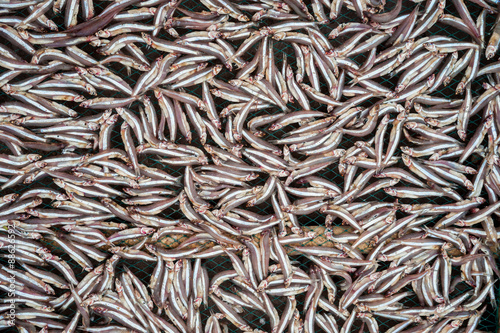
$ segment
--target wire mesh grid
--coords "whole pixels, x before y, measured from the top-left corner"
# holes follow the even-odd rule
[[[280,41],[273,41],[273,47],[277,68],[281,68],[284,58],[293,69],[297,69],[294,49],[291,45]],[[131,269],[141,281],[147,284],[155,266],[154,262],[122,260],[125,266]],[[477,329],[489,332],[500,332],[498,311],[493,305],[489,305]],[[269,321],[264,313],[246,308],[243,317],[253,327],[266,331],[270,331]],[[452,37],[458,40],[468,40],[469,36],[463,32],[438,22],[424,35],[443,35]],[[122,65],[114,63],[107,68],[123,78],[132,86],[136,83],[142,72]],[[177,167],[160,163],[157,158],[141,154],[140,162],[151,167],[162,169],[177,177],[183,175],[183,167]],[[340,24],[357,20],[354,12],[344,7],[338,18],[331,22],[320,26],[321,31],[326,35]],[[29,184],[20,184],[3,191],[3,195],[11,193],[22,193],[35,187],[56,187],[49,178],[41,178]],[[208,270],[210,277],[221,271],[231,269],[231,261],[226,257],[211,258],[203,261]],[[300,224],[307,227],[325,226],[325,216],[318,212],[299,217]],[[48,243],[53,252],[69,263],[79,280],[85,276],[79,265],[53,243]],[[452,79],[450,84],[433,93],[434,96],[453,99],[456,95],[455,90],[461,79],[460,75]],[[338,172],[337,165],[333,164],[331,168],[320,171],[318,175],[335,183],[342,188],[344,179]],[[380,190],[360,198],[364,201],[375,201],[394,202],[394,198]],[[197,0],[183,0],[179,6],[189,11],[199,11],[208,10]],[[152,61],[163,54],[159,51],[144,45],[138,45],[148,59]],[[172,237],[167,235],[158,241],[171,247],[175,247],[188,237]],[[94,114],[100,111],[78,107],[75,103],[62,102],[67,106],[76,110],[81,117]],[[305,257],[292,251],[293,258],[302,270],[307,271],[311,262]],[[111,138],[113,146],[117,148],[123,147],[119,130],[121,122],[117,122]],[[279,139],[289,131],[290,127],[272,132],[265,132],[264,140]],[[170,219],[182,218],[182,213],[174,207],[162,212],[162,217]],[[268,214],[273,212],[270,202],[265,202],[252,208],[257,213]],[[380,332],[386,331],[396,323],[377,316]],[[95,47],[83,43],[80,47],[96,59],[102,59],[103,55],[98,54]],[[477,115],[471,119],[468,129],[468,138],[473,134],[481,120],[481,116]],[[388,88],[394,89],[398,76],[375,80]],[[331,246],[324,235],[320,235],[304,245],[320,245]],[[360,139],[345,135],[339,147],[347,149]],[[483,9],[472,2],[467,2],[467,7],[475,20]],[[285,304],[284,298],[270,297],[279,314],[283,311]],[[466,292],[472,288],[461,282],[450,296],[450,298]],[[218,77],[227,82],[235,77],[233,72],[224,67]],[[488,13],[486,17],[486,33],[488,38],[496,16]],[[281,112],[276,107],[251,113],[251,117]],[[409,14],[417,4],[404,0],[401,14]],[[426,203],[446,204],[453,202],[446,198],[431,198],[426,198]],[[482,92],[483,77],[472,83],[473,92]],[[220,111],[231,103],[214,96],[217,108]],[[247,61],[253,59],[258,46],[253,46],[242,58]],[[116,92],[101,91],[99,97],[127,97]],[[201,86],[185,88],[188,93],[201,97]],[[417,297],[410,297],[404,300],[405,306],[419,306]],[[204,325],[210,314],[210,307],[201,307],[202,321]],[[97,14],[109,4],[105,1],[94,1]],[[52,18],[60,30],[64,30],[61,15],[56,15]],[[445,13],[459,17],[453,6],[449,3],[445,8]],[[298,295],[297,302],[301,314],[305,314],[303,307],[304,295]],[[351,58],[360,65],[367,59],[364,53]],[[312,101],[311,109],[326,111],[326,106]],[[157,37],[168,40],[175,40],[163,29]],[[332,41],[333,46],[341,45],[349,37],[341,37]],[[254,185],[264,185],[266,178],[260,177],[250,183]],[[400,202],[409,204],[422,203],[421,200],[400,199]],[[13,100],[0,90],[0,102]],[[265,19],[257,23],[260,27],[268,25],[272,22]],[[193,146],[201,146],[197,136],[193,135]],[[390,10],[395,5],[395,1],[388,0],[386,7]],[[47,157],[56,153],[32,151]],[[69,308],[63,314],[70,316],[74,314],[74,309]],[[189,29],[177,29],[180,35],[191,32]],[[138,110],[138,101],[129,106],[131,110]],[[239,332],[233,325],[229,323],[229,332]],[[362,103],[365,107],[375,103],[372,99]],[[294,111],[300,109],[297,105],[289,104],[289,108]],[[495,294],[500,295],[499,283],[495,284]],[[179,136],[176,143],[186,143],[185,139]],[[0,153],[8,152],[7,146],[1,147]],[[76,153],[83,153],[91,152],[79,148]],[[487,63],[484,57],[481,57],[481,67]],[[50,208],[50,202],[44,201],[44,208]],[[123,266],[118,266],[117,273],[123,272]],[[477,167],[477,163],[467,162],[471,167]],[[152,23],[152,19],[141,21],[146,24]],[[354,326],[353,331],[359,332],[360,326]],[[408,144],[403,137],[400,146]],[[155,98],[151,98],[152,103],[158,108]],[[0,264],[4,264],[4,258],[0,258]],[[222,284],[222,288],[228,289],[228,285]],[[26,16],[25,12],[20,12],[20,16]],[[209,138],[207,144],[214,144]],[[250,1],[243,1],[240,3],[253,3]],[[123,222],[116,218],[113,222]],[[181,12],[175,16],[184,16]],[[9,47],[9,41],[3,41]],[[345,226],[344,231],[351,230]],[[435,223],[436,219],[427,223]],[[336,228],[344,228],[337,224]],[[53,267],[52,272],[58,273]],[[239,43],[232,43],[237,47]],[[463,51],[458,55],[463,56]]]

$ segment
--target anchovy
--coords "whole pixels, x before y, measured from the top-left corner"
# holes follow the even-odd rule
[[[430,0],[419,6],[418,1],[312,0],[258,1],[202,0],[196,6],[177,0],[120,0],[110,3],[94,0],[0,1],[0,143],[0,251],[1,327],[16,326],[20,331],[107,332],[226,332],[235,327],[241,331],[268,332],[314,332],[318,327],[327,332],[474,332],[482,325],[489,303],[498,306],[495,293],[500,275],[494,255],[497,251],[500,186],[500,98],[499,63],[482,61],[494,58],[500,42],[500,16],[492,1],[470,0],[484,10],[475,12],[464,0]],[[16,304],[16,319],[9,323],[10,304]],[[489,16],[497,16],[489,33],[485,33]],[[391,319],[390,329],[378,324]],[[71,318],[59,314],[71,308]]]

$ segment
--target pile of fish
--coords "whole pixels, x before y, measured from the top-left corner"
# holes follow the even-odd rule
[[[481,320],[496,309],[498,224],[500,213],[500,62],[495,62],[500,41],[500,14],[494,0],[399,0],[387,3],[383,0],[170,0],[0,0],[0,185],[0,329],[15,326],[19,332],[291,332],[467,332],[484,332]]]

